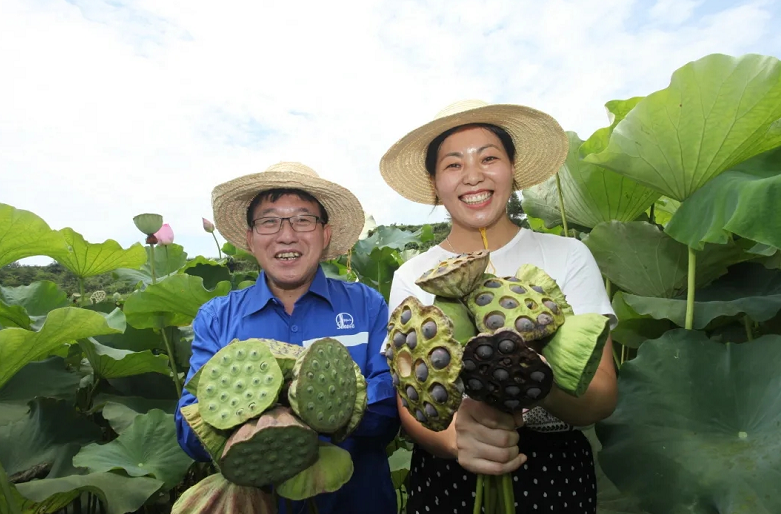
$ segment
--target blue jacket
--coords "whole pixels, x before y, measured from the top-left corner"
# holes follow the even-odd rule
[[[351,452],[354,468],[351,480],[337,492],[318,495],[316,499],[319,514],[345,514],[366,512],[369,505],[371,512],[381,514],[397,513],[396,500],[385,450],[396,434],[400,425],[393,386],[385,357],[380,353],[387,332],[388,308],[384,298],[376,291],[360,283],[350,283],[328,278],[320,268],[309,290],[296,302],[292,315],[286,313],[283,305],[266,286],[265,273],[261,273],[255,285],[211,300],[201,307],[193,323],[194,338],[187,380],[218,351],[234,339],[267,338],[307,346],[319,338],[332,337],[344,344],[366,378],[368,399],[366,412],[360,424],[348,439],[338,445]],[[210,457],[181,415],[179,408],[194,403],[197,399],[185,388],[175,415],[178,441],[186,453],[196,460],[209,461]],[[293,502],[293,512],[309,512],[304,502]],[[284,503],[280,501],[280,514],[285,513]]]

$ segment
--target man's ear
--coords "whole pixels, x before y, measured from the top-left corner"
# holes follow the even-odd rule
[[[324,241],[323,250],[328,247],[331,238],[332,232],[330,224],[326,224],[323,229],[324,233]]]
[[[252,251],[253,253],[252,240],[252,236],[253,230],[252,228],[248,228],[246,234],[246,239],[247,247],[251,253]]]

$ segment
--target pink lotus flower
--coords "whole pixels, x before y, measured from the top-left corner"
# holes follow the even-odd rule
[[[210,221],[204,218],[202,218],[203,227],[206,232],[209,233],[213,233],[215,229],[215,228],[214,224]]]
[[[174,241],[174,234],[169,224],[163,224],[160,230],[154,234],[158,244],[163,246],[172,244]]]

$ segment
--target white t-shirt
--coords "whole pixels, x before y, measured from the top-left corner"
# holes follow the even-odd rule
[[[556,281],[575,314],[594,313],[609,316],[612,330],[618,323],[605,288],[603,278],[596,262],[587,246],[574,238],[536,232],[522,228],[515,237],[503,247],[491,252],[489,268],[485,271],[501,277],[514,276],[521,265],[532,264],[542,269]],[[389,315],[407,297],[414,296],[426,306],[434,303],[434,295],[424,291],[414,283],[420,276],[443,260],[457,255],[437,245],[403,263],[394,275],[389,298]]]
[[[609,316],[610,328],[614,329],[618,321],[606,292],[603,279],[595,259],[586,245],[574,238],[536,232],[522,228],[513,239],[500,249],[491,252],[487,272],[501,277],[514,276],[521,265],[532,264],[542,269],[556,281],[575,314],[594,313]],[[389,314],[409,296],[414,296],[425,305],[433,305],[434,295],[424,291],[414,283],[420,276],[443,260],[457,255],[437,245],[403,263],[394,275],[389,298]],[[525,425],[534,430],[548,432],[571,429],[568,425],[549,413],[540,406],[524,413]]]

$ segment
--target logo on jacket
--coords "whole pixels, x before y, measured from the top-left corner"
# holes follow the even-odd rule
[[[351,314],[342,312],[344,313],[339,313],[336,317],[336,323],[337,329],[354,329],[354,320]]]

